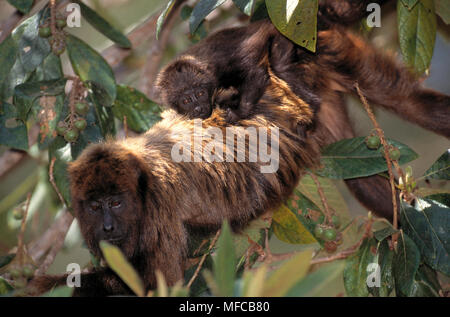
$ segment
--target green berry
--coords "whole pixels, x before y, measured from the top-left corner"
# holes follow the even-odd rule
[[[65,42],[62,40],[57,40],[52,43],[52,52],[56,55],[58,56],[64,53],[65,49]]]
[[[393,160],[395,161],[399,159],[401,155],[400,150],[397,148],[393,148],[389,150],[389,157]]]
[[[22,276],[21,272],[22,273],[20,269],[15,267],[11,269],[10,268],[9,273],[13,279],[17,279],[21,277]]]
[[[75,109],[76,113],[80,115],[84,115],[87,114],[88,110],[89,109],[87,104],[86,103],[78,102],[75,105]]]
[[[57,126],[56,129],[56,131],[59,135],[64,136],[65,132],[67,131],[67,127],[64,122],[60,121]]]
[[[366,144],[369,149],[373,149],[374,150],[378,149],[381,143],[380,138],[377,136],[373,135],[366,138]]]
[[[24,277],[29,278],[33,277],[34,275],[35,270],[34,269],[31,265],[28,265],[24,267],[22,271]]]
[[[56,23],[57,28],[62,29],[67,25],[66,20],[64,19],[58,19],[57,18]]]
[[[315,236],[319,238],[322,238],[324,231],[323,227],[319,225],[316,225],[314,232]]]
[[[75,128],[77,128],[77,130],[82,131],[86,128],[87,124],[87,121],[85,119],[81,118],[79,119],[77,119],[74,123]]]
[[[74,129],[69,129],[71,130],[67,130],[64,136],[65,140],[68,142],[75,142],[78,138],[79,134],[78,130]]]
[[[338,216],[334,215],[331,217],[331,221],[335,228],[339,228],[341,223],[340,220],[340,218]]]
[[[24,211],[23,208],[19,207],[18,207],[13,210],[13,218],[17,220],[21,220],[22,219],[24,215]]]
[[[43,38],[47,38],[51,36],[51,31],[50,27],[40,27],[39,30],[39,36]]]
[[[323,233],[324,240],[329,241],[334,241],[336,238],[337,234],[336,230],[332,228],[327,228],[329,229],[325,229],[324,234]]]

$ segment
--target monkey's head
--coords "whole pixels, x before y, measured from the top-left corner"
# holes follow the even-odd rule
[[[204,64],[198,61],[193,57],[189,56],[185,56],[173,62],[160,72],[156,85],[159,91],[161,97],[164,104],[177,111],[178,113],[186,115],[191,118],[199,118],[204,119],[210,116],[213,108],[213,96],[214,92],[217,87],[217,81],[212,72],[208,70]]]
[[[141,222],[145,208],[145,193],[147,186],[146,174],[142,172],[141,165],[137,158],[129,151],[122,149],[119,145],[95,144],[87,148],[76,161],[70,164],[68,168],[71,188],[72,205],[75,215],[79,222],[80,228],[88,247],[95,256],[101,257],[99,242],[103,240],[119,247],[127,258],[131,258],[139,253]]]

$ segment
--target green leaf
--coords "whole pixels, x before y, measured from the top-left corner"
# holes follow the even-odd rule
[[[67,144],[63,137],[59,136],[52,142],[49,148],[48,154],[50,163],[54,158],[56,159],[54,164],[53,171],[53,176],[56,186],[63,197],[65,201],[66,205],[70,207],[71,203],[70,188],[70,184],[67,169],[69,162],[73,161],[70,144]]]
[[[244,229],[242,233],[233,235],[233,243],[235,250],[235,255],[239,260],[238,267],[246,262],[247,259],[251,264],[257,258],[252,258],[252,254],[250,254],[246,251],[252,246],[251,241],[260,245],[264,244],[265,234],[265,229],[269,229],[270,224],[262,219],[255,219]]]
[[[13,254],[9,254],[2,256],[0,256],[0,268],[1,268],[7,265],[15,258],[16,254],[14,252]]]
[[[297,44],[313,52],[316,50],[317,30],[317,22],[318,0],[280,0],[278,1],[266,0],[266,4],[268,13],[272,22],[281,33]]]
[[[407,65],[414,69],[418,75],[423,74],[429,67],[433,53],[436,35],[436,18],[433,0],[419,0],[415,6],[411,7],[406,6],[402,0],[398,0],[397,5],[398,25],[400,46],[403,56],[403,58]]]
[[[193,35],[206,16],[218,7],[223,4],[226,0],[200,0],[194,8],[190,17],[189,21],[190,29],[190,33]]]
[[[265,297],[281,297],[288,293],[290,289],[294,287],[300,280],[304,278],[310,266],[313,250],[309,249],[296,255],[284,263],[275,271],[271,275],[265,282],[263,291],[261,295]]]
[[[357,253],[347,258],[344,273],[344,283],[347,295],[354,297],[366,297],[369,295],[368,284],[367,285],[369,264],[376,262],[376,241],[373,239],[365,239],[359,249]]]
[[[55,96],[64,94],[66,79],[62,77],[62,79],[34,82],[27,82],[23,84],[19,85],[15,87],[14,98],[14,104],[17,108],[18,112],[18,117],[25,122],[27,121],[28,115],[32,107],[38,100],[42,96]]]
[[[1,277],[0,278],[0,296],[5,295],[6,295],[14,290],[14,289],[6,280]]]
[[[103,253],[105,260],[110,268],[116,273],[135,294],[139,296],[145,296],[145,291],[143,283],[138,274],[135,270],[129,263],[118,247],[110,244],[104,241],[100,241],[100,247]]]
[[[18,51],[17,52],[17,47],[15,42],[10,35],[4,41],[0,43],[0,89],[3,85],[3,84],[7,79],[10,72],[15,63]],[[7,98],[2,97],[2,90],[0,90],[0,101]]]
[[[294,244],[306,244],[317,243],[317,241],[307,228],[303,224],[292,211],[283,204],[283,205],[276,209],[273,215],[272,221],[272,225],[273,231],[279,240],[289,243]]]
[[[250,21],[253,22],[264,19],[269,19],[269,14],[268,16],[267,8],[265,2],[265,0],[256,0],[254,6],[253,13],[251,17]]]
[[[6,78],[3,82],[0,87],[0,96],[3,100],[7,100],[9,98],[14,95],[14,90],[16,86],[21,84],[25,82],[29,78],[31,74],[24,69],[23,64],[20,58],[16,58],[16,60],[14,64]]]
[[[101,131],[103,137],[110,136],[115,136],[116,132],[113,113],[111,106],[111,101],[108,95],[104,89],[99,85],[93,82],[92,82],[90,86],[93,93],[88,95],[88,100],[93,104],[93,108],[95,111],[96,118]]]
[[[221,233],[217,243],[217,253],[214,258],[213,270],[214,274],[214,279],[217,286],[218,296],[231,296],[233,292],[235,276],[235,251],[232,237],[231,230],[227,222],[225,221],[222,226]]]
[[[159,39],[159,35],[165,20],[165,19],[173,8],[176,0],[170,0],[165,8],[160,15],[157,20],[156,29],[156,39]]]
[[[147,98],[145,94],[131,87],[122,85],[117,85],[117,97],[113,105],[112,109],[114,116],[123,122],[125,116],[126,118],[128,127],[132,130],[139,133],[146,131],[161,119],[160,113],[162,112],[161,108],[155,103]]]
[[[392,270],[392,264],[394,253],[390,248],[387,240],[382,240],[384,241],[379,242],[377,247],[376,262],[379,266],[379,273],[380,283],[379,288],[376,284],[372,287],[367,286],[369,291],[373,296],[380,297],[388,297],[394,288],[394,280]]]
[[[415,278],[410,296],[415,297],[439,297],[439,291],[441,288],[437,276],[436,272],[427,266],[422,264],[419,268]]]
[[[103,18],[93,10],[82,2],[80,1],[76,1],[80,6],[82,16],[96,29],[101,33],[114,42],[119,46],[123,48],[131,48],[131,43],[127,37],[120,31]]]
[[[450,193],[442,193],[438,194],[435,194],[427,196],[425,197],[429,200],[433,200],[438,202],[448,207],[450,207]]]
[[[346,179],[364,177],[387,171],[387,165],[384,156],[384,151],[382,147],[377,150],[372,150],[368,148],[365,141],[365,137],[359,137],[355,138],[342,140],[325,147],[322,151],[321,163],[324,167],[315,171],[318,175],[329,178],[336,179]],[[407,163],[419,157],[415,152],[405,145],[396,141],[387,139],[387,142],[400,150],[401,155],[398,161],[400,165]]]
[[[12,37],[17,44],[19,57],[26,72],[31,72],[35,70],[38,65],[40,65],[50,52],[51,50],[48,40],[39,36],[39,29],[40,21],[46,18],[48,13],[47,14],[46,7],[39,12],[21,23],[12,33]]]
[[[251,16],[252,15],[255,2],[255,0],[233,0],[234,4],[245,14],[249,16]]]
[[[424,177],[428,178],[437,179],[450,180],[450,149],[448,149],[445,153],[441,155],[435,163],[425,172]]]
[[[44,59],[41,65],[38,66],[35,71],[32,78],[28,79],[31,81],[44,81],[60,79],[64,77],[61,61],[60,57],[51,53]]]
[[[33,0],[7,0],[8,2],[16,8],[22,13],[24,14],[28,14],[31,9],[33,5]]]
[[[331,281],[335,280],[343,271],[346,264],[342,261],[336,261],[332,263],[321,267],[316,271],[308,275],[290,289],[290,291],[284,296],[295,297],[310,297],[317,296],[320,292],[329,287]]]
[[[116,97],[116,84],[114,75],[110,67],[101,55],[80,39],[72,35],[68,35],[66,41],[68,54],[75,73],[85,82],[91,81],[102,87],[108,95],[112,103]]]
[[[16,107],[10,104],[6,103],[2,103],[0,108],[3,108],[3,114],[0,115],[0,144],[13,148],[23,150],[28,150],[28,138],[26,125],[18,118],[18,113]]]
[[[446,24],[450,24],[450,4],[449,0],[434,0],[435,10],[435,11],[442,19]]]
[[[405,234],[401,231],[397,244],[397,249],[393,258],[393,273],[395,282],[396,296],[410,296],[413,290],[414,280],[420,264],[420,253],[414,242]]]
[[[399,231],[390,225],[389,225],[384,228],[376,231],[373,234],[376,239],[381,242],[382,241],[391,236],[395,233]]]
[[[400,220],[404,232],[414,241],[423,257],[424,261],[431,267],[436,270],[440,271],[447,275],[450,275],[450,234],[448,229],[450,228],[450,208],[432,200],[416,198],[414,207],[404,203],[402,205]]]

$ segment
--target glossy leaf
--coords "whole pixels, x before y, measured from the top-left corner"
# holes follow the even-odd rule
[[[388,297],[394,289],[394,280],[392,270],[392,264],[394,253],[390,248],[387,240],[383,240],[377,244],[377,250],[375,263],[379,264],[379,275],[375,277],[380,279],[380,286],[376,285],[370,286],[368,284],[368,289],[370,293],[374,296],[379,297]]]
[[[317,241],[307,228],[303,224],[292,211],[283,204],[283,205],[276,209],[273,215],[272,220],[272,225],[273,231],[279,240],[289,243],[294,244],[306,244],[317,243]]]
[[[450,24],[450,5],[449,0],[434,0],[435,7],[435,11],[442,19],[446,24]]]
[[[1,256],[0,257],[0,268],[1,268],[7,265],[15,258],[16,254],[14,252],[13,254],[9,254]]]
[[[15,63],[18,51],[17,52],[17,47],[15,42],[10,35],[4,41],[0,43],[0,88],[4,85],[3,84],[7,79],[10,72]],[[0,101],[2,101],[4,97],[2,95],[2,91],[0,90]]]
[[[372,150],[368,148],[365,141],[365,137],[358,137],[356,138],[342,140],[325,147],[322,151],[321,163],[324,167],[315,171],[318,175],[329,178],[336,179],[346,179],[362,177],[378,174],[387,170],[387,165],[384,156],[384,151],[381,146],[378,150]],[[419,157],[415,152],[405,145],[399,142],[392,140],[387,140],[388,143],[396,147],[400,150],[401,155],[398,161],[400,165],[407,163]]]
[[[106,139],[106,136],[115,136],[116,132],[114,120],[113,110],[112,110],[109,96],[103,88],[103,87],[93,82],[91,84],[92,94],[89,94],[88,99],[93,106],[94,111],[96,116],[98,125],[101,131],[102,136]]]
[[[414,280],[420,264],[420,252],[413,240],[412,240],[404,233],[400,233],[397,244],[397,249],[393,257],[393,272],[395,283],[396,296],[410,296],[413,290]]]
[[[336,279],[343,272],[345,264],[343,261],[335,261],[335,262],[325,265],[321,267],[316,271],[307,275],[306,277],[300,280],[297,284],[293,286],[285,296],[294,297],[310,297],[315,296],[325,289],[329,287],[330,282]]]
[[[433,0],[419,0],[411,9],[411,6],[406,6],[404,1],[397,1],[398,26],[400,46],[403,56],[404,61],[419,75],[423,74],[429,67],[433,53],[436,35],[436,18]]]
[[[12,37],[17,44],[19,57],[26,72],[31,72],[36,69],[37,66],[40,65],[50,52],[50,46],[48,40],[39,36],[39,26],[41,20],[48,16],[48,12],[45,8],[23,22],[12,32]]]
[[[252,14],[255,2],[255,0],[233,0],[234,4],[245,14],[249,16],[253,15]]]
[[[288,38],[297,44],[313,52],[316,50],[317,30],[317,22],[318,0],[282,0],[276,1],[266,0],[267,10],[271,20],[279,31]]]
[[[414,207],[403,202],[400,218],[401,225],[406,234],[414,241],[423,257],[424,261],[431,267],[436,270],[440,271],[447,275],[450,275],[450,233],[448,229],[450,228],[450,208],[431,200],[417,198]]]
[[[197,29],[204,19],[210,13],[225,2],[227,0],[200,0],[196,5],[193,10],[189,20],[190,30],[190,34],[194,34]]]
[[[46,81],[60,79],[64,77],[61,61],[60,57],[52,53],[50,53],[44,60],[41,65],[38,66],[33,74],[34,78],[30,78],[30,81]]]
[[[17,109],[13,105],[3,102],[2,107],[3,112],[0,116],[0,144],[13,148],[21,150],[28,150],[28,141],[27,128],[23,121],[19,120],[18,115]]]
[[[26,14],[31,10],[33,4],[33,0],[7,0],[10,4],[17,8],[21,13]]]
[[[445,153],[441,155],[435,163],[425,172],[424,177],[433,179],[437,179],[450,180],[450,149],[448,149]]]
[[[264,284],[264,289],[261,295],[265,297],[281,297],[288,293],[290,289],[302,279],[304,278],[309,268],[313,250],[309,249],[294,256],[280,266],[277,270],[273,272]]]
[[[14,290],[14,289],[4,278],[0,277],[0,296],[6,295]]]
[[[96,12],[86,5],[81,1],[76,1],[80,6],[81,11],[81,15],[96,29],[101,33],[114,42],[119,46],[123,48],[131,48],[131,43],[127,37],[120,31],[103,18]]]
[[[221,233],[217,243],[217,253],[214,258],[213,270],[214,274],[214,279],[217,286],[218,296],[231,296],[233,292],[235,276],[235,251],[232,237],[231,230],[227,222],[224,222],[222,226]]]
[[[104,241],[100,241],[100,247],[103,253],[105,260],[110,268],[120,277],[135,294],[141,297],[145,295],[145,291],[143,283],[138,274],[135,270],[130,264],[122,253],[119,248]]]
[[[68,35],[66,41],[68,54],[73,68],[76,74],[85,82],[91,81],[102,87],[108,95],[112,103],[116,97],[116,84],[114,75],[110,67],[101,55],[80,39],[72,35]]]
[[[442,193],[438,194],[435,194],[427,196],[425,197],[429,200],[433,200],[438,202],[448,207],[450,207],[450,193]]]
[[[155,103],[150,100],[141,92],[128,86],[118,85],[117,88],[117,97],[113,105],[112,109],[114,116],[123,122],[125,116],[126,118],[127,124],[130,129],[136,132],[145,132],[157,122],[161,119],[160,113],[162,112],[161,108]]]
[[[368,286],[367,282],[369,275],[368,269],[370,264],[375,262],[376,256],[376,241],[372,239],[365,239],[358,251],[353,255],[347,258],[344,273],[344,283],[347,295],[361,297],[367,297],[369,294]]]
[[[160,15],[157,20],[156,29],[156,39],[160,38],[159,37],[159,35],[165,20],[167,16],[173,8],[174,5],[176,0],[170,0],[165,8]]]

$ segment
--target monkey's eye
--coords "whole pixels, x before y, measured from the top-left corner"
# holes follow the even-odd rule
[[[184,98],[183,100],[183,104],[185,104],[185,105],[191,102],[190,98],[188,97],[189,98]]]
[[[204,95],[205,93],[202,89],[200,92],[199,90],[196,94],[197,97],[200,97]]]
[[[94,202],[90,203],[90,209],[95,212],[97,212],[101,210],[101,204],[97,202]]]
[[[114,208],[119,208],[121,206],[121,202],[117,200],[111,202],[111,207]]]

